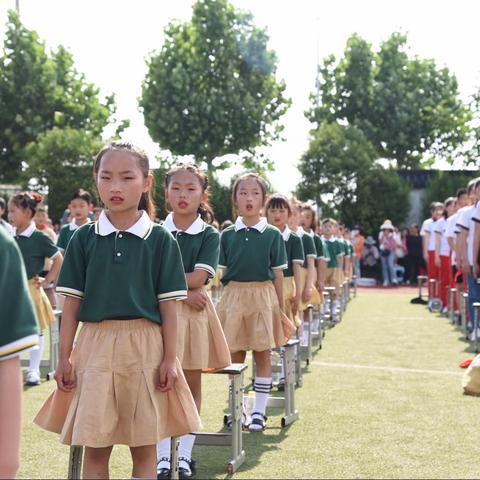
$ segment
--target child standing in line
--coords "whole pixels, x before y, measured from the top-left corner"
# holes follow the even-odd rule
[[[344,264],[343,260],[344,252],[339,242],[334,235],[338,224],[333,218],[327,218],[322,221],[322,228],[323,234],[327,247],[330,259],[327,265],[326,280],[325,282],[327,286],[334,287],[335,291],[333,295],[334,300],[333,305],[334,310],[331,314],[333,318],[336,318],[340,305],[339,301],[340,289],[342,278],[342,273]]]
[[[287,225],[292,213],[287,197],[278,193],[269,197],[265,208],[269,224],[276,226],[281,231],[286,250],[288,267],[284,270],[283,289],[285,312],[288,317],[297,328],[301,326],[301,321],[298,314],[302,290],[302,279],[301,274],[302,266],[305,260],[302,241],[294,231],[293,233]],[[282,361],[280,376],[277,389],[280,391],[284,390],[285,384],[285,377]]]
[[[267,190],[266,182],[257,174],[249,173],[237,178],[233,186],[232,201],[240,215],[233,226],[229,227],[222,232],[219,267],[225,270],[221,281],[225,286],[224,293],[218,307],[218,312],[232,356],[232,362],[237,363],[244,363],[247,350],[252,350],[256,364],[255,391],[255,407],[249,427],[250,431],[263,431],[266,426],[266,405],[271,386],[272,376],[270,360],[270,348],[282,346],[296,329],[283,312],[283,270],[287,268],[287,259],[284,241],[280,232],[277,228],[268,224],[266,219],[261,217],[261,212],[266,200]]]
[[[129,143],[112,142],[101,149],[94,162],[94,175],[101,200],[105,207],[97,222],[85,224],[71,237],[56,291],[66,296],[60,335],[60,357],[55,376],[58,388],[46,401],[35,420],[41,427],[61,434],[60,439],[63,444],[85,446],[84,478],[109,478],[108,466],[113,444],[129,445],[133,463],[132,476],[138,478],[156,478],[156,444],[165,437],[184,434],[196,430],[200,424],[196,407],[176,356],[176,302],[187,298],[187,288],[179,247],[172,235],[163,227],[152,222],[155,212],[150,192],[153,179],[146,154]],[[73,342],[80,321],[83,325],[73,348]]]
[[[43,198],[37,193],[22,192],[13,196],[9,203],[9,219],[16,229],[15,238],[22,254],[26,269],[30,294],[32,298],[40,331],[39,342],[39,348],[30,352],[30,361],[25,385],[33,386],[40,385],[40,365],[44,347],[44,330],[55,321],[53,310],[49,300],[42,286],[54,283],[61,268],[63,257],[49,237],[37,229],[33,220],[38,205]],[[52,265],[44,279],[40,275],[44,268],[46,259],[51,259]]]
[[[75,231],[81,226],[90,222],[89,216],[91,201],[91,197],[90,193],[82,189],[78,189],[72,196],[68,207],[72,219],[70,223],[63,226],[60,231],[57,241],[57,246],[63,253],[67,248],[68,244]]]
[[[448,242],[447,235],[448,218],[452,216],[456,210],[456,197],[449,197],[444,204],[444,216],[436,222],[434,230],[435,238],[435,264],[439,271],[440,282],[438,286],[439,296],[442,303],[442,314],[448,311],[448,290],[452,287],[453,283],[451,256],[451,250]]]
[[[302,242],[298,235],[289,228],[288,223],[291,216],[292,212],[288,199],[283,195],[278,193],[270,196],[265,207],[268,223],[278,228],[282,234],[286,249],[288,267],[284,270],[283,289],[285,312],[295,326],[300,327],[300,321],[298,314],[302,291],[302,286],[301,269],[305,260]]]
[[[20,464],[20,447],[22,404],[22,386],[21,377],[20,354],[38,346],[38,335],[33,304],[29,295],[26,272],[18,246],[10,234],[0,226],[0,290],[1,294],[0,311],[0,457],[0,478],[15,478]]]
[[[422,225],[420,233],[422,239],[424,258],[427,265],[427,273],[429,279],[439,279],[439,271],[435,264],[435,235],[434,231],[436,222],[440,219],[443,214],[443,204],[439,202],[431,202],[430,208],[431,218],[425,220]]]
[[[231,364],[230,352],[219,320],[211,300],[206,291],[205,286],[214,276],[218,263],[220,244],[218,231],[206,222],[212,222],[214,216],[208,201],[208,176],[193,164],[175,166],[165,177],[165,195],[166,203],[172,210],[163,224],[175,237],[180,247],[188,288],[187,299],[177,303],[177,355],[199,412],[201,408],[201,378],[202,370],[223,368]],[[195,463],[192,459],[192,450],[196,435],[188,434],[180,437],[179,448],[179,474],[181,478],[189,478],[193,475]],[[157,445],[157,478],[170,478],[171,471],[170,460],[170,439],[166,438]]]

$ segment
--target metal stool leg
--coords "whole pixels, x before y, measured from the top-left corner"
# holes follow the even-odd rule
[[[69,456],[68,474],[67,476],[68,480],[80,480],[82,477],[83,446],[71,446]]]

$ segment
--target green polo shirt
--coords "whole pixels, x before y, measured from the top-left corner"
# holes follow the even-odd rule
[[[220,249],[220,237],[218,231],[213,227],[204,222],[200,217],[185,231],[179,229],[174,225],[172,213],[170,214],[162,225],[169,230],[176,239],[179,245],[182,257],[185,273],[190,273],[196,270],[205,270],[208,274],[209,278],[214,278],[218,264]]]
[[[317,259],[321,259],[326,261],[330,261],[330,257],[326,246],[324,241],[321,236],[315,233],[314,232],[313,237],[315,246],[317,254]],[[309,234],[312,235],[312,232]]]
[[[63,226],[60,231],[57,240],[57,247],[63,251],[65,251],[71,238],[75,232],[79,227],[74,224],[70,223]]]
[[[327,265],[327,268],[339,268],[337,255],[344,256],[344,247],[337,238],[334,239],[325,239],[325,243],[330,257],[330,260]]]
[[[28,279],[40,274],[44,269],[45,259],[50,258],[59,253],[58,249],[48,235],[43,233],[32,226],[25,231],[14,237],[20,249],[24,262]]]
[[[178,244],[167,229],[150,221],[144,212],[143,229],[138,226],[142,220],[126,231],[117,231],[109,222],[104,211],[98,221],[81,226],[72,238],[67,248],[58,281],[57,292],[64,295],[82,299],[81,305],[77,320],[87,322],[99,322],[103,320],[114,319],[125,320],[143,318],[161,324],[158,301],[186,299],[187,288],[183,265]]]
[[[25,267],[22,258],[21,253],[15,241],[4,229],[0,227],[0,290],[1,294],[0,309],[0,361],[17,355],[38,345],[38,333],[33,304],[29,294]]]
[[[225,286],[230,280],[241,282],[262,281],[275,280],[274,270],[283,270],[287,268],[287,258],[285,243],[279,230],[262,219],[256,226],[245,227],[239,216],[236,223],[221,232],[220,243],[220,254],[219,267],[225,269],[221,281]]]
[[[281,233],[284,240],[286,249],[288,268],[283,272],[285,277],[293,277],[293,263],[298,263],[303,266],[305,259],[303,248],[302,241],[295,232],[293,232],[288,229],[288,231]]]
[[[307,268],[307,259],[308,257],[317,258],[317,252],[315,246],[314,239],[308,233],[304,232],[301,234],[301,238],[304,252],[305,259],[303,264],[303,268]]]

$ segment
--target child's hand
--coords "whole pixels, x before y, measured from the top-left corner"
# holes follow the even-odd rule
[[[208,299],[206,293],[199,289],[195,289],[191,290],[188,290],[187,294],[187,298],[185,301],[188,305],[198,311],[202,311],[206,306]]]
[[[60,360],[55,371],[54,377],[57,383],[57,386],[59,390],[69,393],[76,387],[76,382],[75,375],[72,368],[71,364],[69,360],[64,361]]]
[[[318,293],[322,293],[324,290],[325,286],[323,282],[320,282],[318,280],[316,286],[318,291],[320,292]]]
[[[175,359],[174,361],[164,360],[161,364],[159,370],[159,382],[156,388],[162,392],[166,392],[172,389],[178,377]]]
[[[33,278],[34,280],[34,284],[35,288],[40,289],[44,280],[45,279],[37,275],[36,274]]]
[[[305,288],[302,295],[302,300],[304,303],[308,303],[312,295],[312,287],[305,287]]]

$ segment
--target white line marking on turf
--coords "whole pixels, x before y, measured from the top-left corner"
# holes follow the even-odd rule
[[[311,364],[323,367],[335,368],[358,369],[374,370],[381,371],[399,373],[407,373],[426,374],[448,376],[461,376],[463,372],[443,371],[424,369],[417,369],[398,367],[379,366],[369,365],[335,363],[312,361]]]

